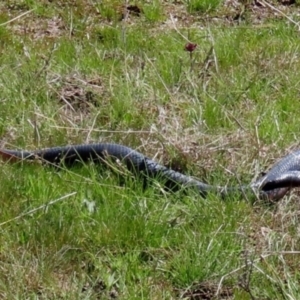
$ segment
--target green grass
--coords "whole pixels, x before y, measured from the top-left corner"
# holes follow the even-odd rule
[[[255,179],[278,159],[299,145],[299,87],[298,30],[285,18],[275,18],[272,14],[260,15],[258,10],[249,11],[246,20],[235,23],[228,7],[221,1],[189,1],[182,4],[174,1],[134,2],[141,14],[130,14],[122,20],[123,1],[85,1],[2,1],[0,5],[0,24],[19,16],[16,20],[0,27],[0,130],[2,147],[32,149],[60,145],[105,141],[127,145],[165,164],[172,164],[208,183],[219,185],[238,185]],[[224,202],[214,193],[204,200],[194,191],[165,192],[161,182],[155,181],[145,190],[141,181],[131,176],[90,164],[61,170],[36,164],[12,164],[1,162],[0,216],[0,247],[1,251],[0,298],[7,299],[189,299],[197,292],[217,294],[216,299],[225,299],[226,290],[232,299],[299,299],[299,279],[298,194],[293,193],[272,207],[235,194]],[[188,41],[198,44],[191,57],[184,49]],[[290,15],[298,22],[293,6],[284,8],[285,14]],[[26,17],[20,14],[32,9]]]
[[[205,13],[216,10],[218,7],[222,2],[223,1],[217,0],[186,0],[185,2],[187,7],[187,11],[190,13],[196,13],[200,12],[201,13]]]

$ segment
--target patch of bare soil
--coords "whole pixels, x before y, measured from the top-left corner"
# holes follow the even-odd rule
[[[159,27],[168,27],[173,28],[175,22],[178,27],[195,27],[200,28],[208,23],[234,26],[244,24],[261,25],[265,24],[268,20],[281,19],[286,18],[295,12],[297,13],[297,5],[295,0],[284,0],[276,1],[254,0],[250,1],[234,0],[225,0],[223,4],[219,6],[217,10],[209,13],[201,12],[188,13],[186,6],[183,1],[165,2],[164,7],[166,21],[159,25]]]
[[[219,13],[224,15],[229,22],[233,24],[240,24],[245,21],[249,24],[258,25],[262,25],[268,20],[270,20],[286,18],[285,14],[289,15],[295,8],[295,2],[292,0],[287,0],[277,1],[273,3],[269,1],[259,0],[255,0],[246,2],[238,0],[226,0],[223,7],[219,9]]]
[[[209,23],[216,24],[232,25],[234,26],[246,23],[246,24],[263,25],[268,20],[273,19],[286,18],[296,12],[297,5],[295,0],[268,1],[262,0],[245,1],[237,0],[225,0],[223,4],[216,10],[208,13],[196,11],[192,13],[188,13],[186,2],[177,0],[179,1],[163,1],[162,4],[163,13],[165,17],[164,21],[159,21],[153,24],[153,31],[171,29],[175,26],[179,28],[194,28],[196,27],[200,29]],[[139,23],[144,12],[142,4],[125,4],[121,1],[109,2],[102,4],[106,9],[111,10],[111,13],[103,14],[102,7],[88,2],[82,2],[70,1],[65,3],[62,1],[57,1],[56,5],[58,9],[66,9],[70,7],[78,14],[87,19],[91,26],[95,24],[110,25],[117,20],[120,22],[125,21],[127,25],[133,25]],[[69,34],[67,27],[63,20],[58,15],[51,18],[41,17],[36,16],[34,12],[13,22],[10,26],[15,33],[24,35],[25,33],[34,39],[40,39],[45,37],[52,38],[56,38],[65,34]],[[11,19],[29,10],[28,6],[19,4],[17,5],[3,5],[3,13],[7,14]]]
[[[88,114],[91,108],[100,106],[99,99],[104,97],[108,97],[108,94],[105,88],[101,78],[96,76],[92,77],[82,76],[78,74],[72,74],[63,78],[58,78],[56,83],[59,87],[57,92],[56,97],[61,104],[66,108],[71,110],[74,112],[80,112],[84,114]]]
[[[182,291],[178,291],[182,298],[192,300],[225,300],[233,299],[233,288],[231,287],[227,287],[225,286],[221,287],[216,283],[208,281],[207,281],[196,284],[187,290]]]
[[[83,287],[82,289],[82,293],[86,293],[92,291],[93,295],[94,293],[97,298],[95,299],[102,299],[104,295],[105,297],[105,299],[115,299],[119,298],[119,294],[116,288],[114,287],[112,287],[109,291],[104,281],[100,280],[95,284],[93,284],[93,285],[87,282]]]
[[[123,5],[125,6],[121,6],[119,10],[120,16],[121,14],[120,20],[126,20],[129,18],[140,17],[143,12],[143,10],[140,6],[136,5]]]
[[[18,36],[27,37],[33,40],[39,40],[44,38],[55,39],[67,34],[70,34],[69,28],[61,16],[59,1],[55,1],[55,15],[50,7],[52,1],[44,0],[39,1],[39,5],[42,5],[46,13],[48,6],[49,8],[49,13],[47,16],[36,13],[37,9],[32,9],[32,3],[28,3],[28,1],[19,1],[0,1],[0,14],[4,16],[7,21],[7,26],[12,32],[14,34]],[[77,7],[75,2],[73,7],[69,2],[69,7],[76,11]],[[86,8],[90,8],[87,4]]]
[[[17,21],[11,24],[10,27],[13,33],[24,36],[27,36],[34,40],[37,40],[45,38],[49,38],[54,39],[59,37],[65,34],[67,29],[63,21],[60,17],[56,16],[51,18],[33,17],[31,16]]]

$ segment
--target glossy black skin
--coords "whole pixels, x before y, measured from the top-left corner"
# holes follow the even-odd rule
[[[260,178],[252,184],[239,187],[227,188],[208,185],[191,177],[175,171],[157,163],[151,159],[132,149],[122,145],[107,143],[100,143],[98,144],[78,145],[61,147],[57,147],[34,151],[26,151],[10,150],[4,149],[0,150],[0,156],[7,158],[5,159],[13,158],[31,160],[39,159],[45,162],[53,164],[58,164],[62,163],[68,167],[79,161],[85,162],[90,161],[105,161],[108,157],[111,159],[117,159],[126,165],[129,170],[138,175],[142,174],[149,177],[157,177],[162,178],[167,186],[172,188],[176,186],[193,187],[198,190],[203,197],[210,191],[218,192],[223,196],[229,194],[233,191],[245,191],[252,190],[261,198],[276,201],[283,197],[291,188],[300,186],[300,151],[296,151],[285,157],[272,167],[267,174]]]

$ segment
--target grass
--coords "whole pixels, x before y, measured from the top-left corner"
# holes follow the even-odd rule
[[[33,149],[51,146],[102,141],[115,142],[129,146],[167,165],[171,165],[212,184],[223,185],[236,185],[254,180],[278,159],[299,145],[298,31],[294,24],[281,15],[276,17],[270,7],[254,6],[237,20],[236,14],[245,7],[239,4],[236,10],[220,1],[209,2],[137,1],[125,16],[124,1],[85,1],[65,2],[33,1],[2,1],[0,7],[0,67],[0,131],[2,145],[8,148]],[[193,191],[170,193],[164,191],[160,182],[153,182],[145,191],[140,180],[90,164],[61,170],[36,164],[8,164],[3,162],[0,169],[1,187],[0,245],[1,249],[0,297],[6,299],[201,299],[299,299],[299,280],[298,193],[293,193],[272,207],[235,195],[225,201],[213,194],[203,199]],[[295,6],[282,7],[274,2],[275,6],[298,23]],[[197,47],[191,56],[184,48],[187,42],[197,43]],[[26,16],[21,14],[32,9]],[[18,17],[15,21],[4,23]]]
[[[222,1],[218,0],[209,1],[207,0],[187,0],[186,3],[187,9],[189,13],[198,13],[196,12],[206,13],[215,10],[220,5]]]

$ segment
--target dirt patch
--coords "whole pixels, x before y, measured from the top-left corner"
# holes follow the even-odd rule
[[[91,108],[100,106],[99,102],[101,98],[109,96],[104,86],[102,79],[98,76],[90,77],[82,76],[79,74],[72,74],[62,78],[58,78],[56,84],[58,88],[53,89],[57,91],[55,97],[65,108],[70,110],[74,112],[80,112],[86,114],[90,112]]]
[[[60,17],[56,16],[49,18],[34,17],[30,17],[25,19],[27,21],[21,20],[15,24],[11,25],[12,31],[18,35],[27,36],[35,40],[46,38],[50,38],[52,39],[57,38],[63,35],[66,31],[66,27],[63,21]]]
[[[295,2],[290,0],[276,1],[276,3],[270,3],[263,0],[260,1],[258,0],[251,1],[245,4],[241,1],[237,0],[226,0],[223,7],[219,9],[219,15],[223,14],[228,21],[233,24],[240,24],[241,22],[245,22],[248,24],[260,25],[265,23],[268,20],[281,19],[285,17],[284,14],[288,15],[293,11]]]
[[[295,9],[296,5],[295,0],[281,0],[270,4],[262,0],[246,1],[246,4],[238,0],[227,0],[214,11],[207,13],[200,12],[188,13],[186,4],[182,1],[163,1],[162,7],[164,19],[152,24],[154,31],[169,29],[173,29],[175,25],[179,28],[200,28],[208,23],[231,25],[249,24],[262,25],[268,20],[281,19],[291,15]],[[91,27],[98,23],[110,25],[115,21],[119,22],[126,21],[126,25],[133,25],[143,19],[139,18],[144,14],[143,5],[129,4],[124,5],[123,1],[116,1],[112,3],[108,2],[100,5],[96,5],[84,2],[80,2],[72,4],[72,8],[75,13],[87,19]],[[57,11],[57,15],[50,18],[36,16],[34,11],[28,15],[17,20],[9,25],[12,29],[14,33],[21,35],[28,35],[34,39],[49,38],[56,38],[70,33],[65,23],[59,16],[59,10],[68,6],[63,2],[56,3]],[[8,6],[2,5],[4,13],[12,19],[24,12],[29,11],[29,6],[23,3]]]
[[[116,288],[114,287],[113,287],[110,289],[109,290],[104,282],[105,281],[100,280],[93,284],[92,284],[88,282],[83,286],[82,291],[83,294],[88,292],[92,291],[92,293],[96,295],[97,299],[102,299],[102,298],[104,295],[106,299],[115,299],[119,298],[119,294]]]
[[[233,289],[232,287],[224,286],[220,286],[216,283],[208,281],[206,281],[194,285],[190,289],[179,292],[181,296],[181,298],[192,300],[213,300],[220,299],[218,300],[233,299]]]

